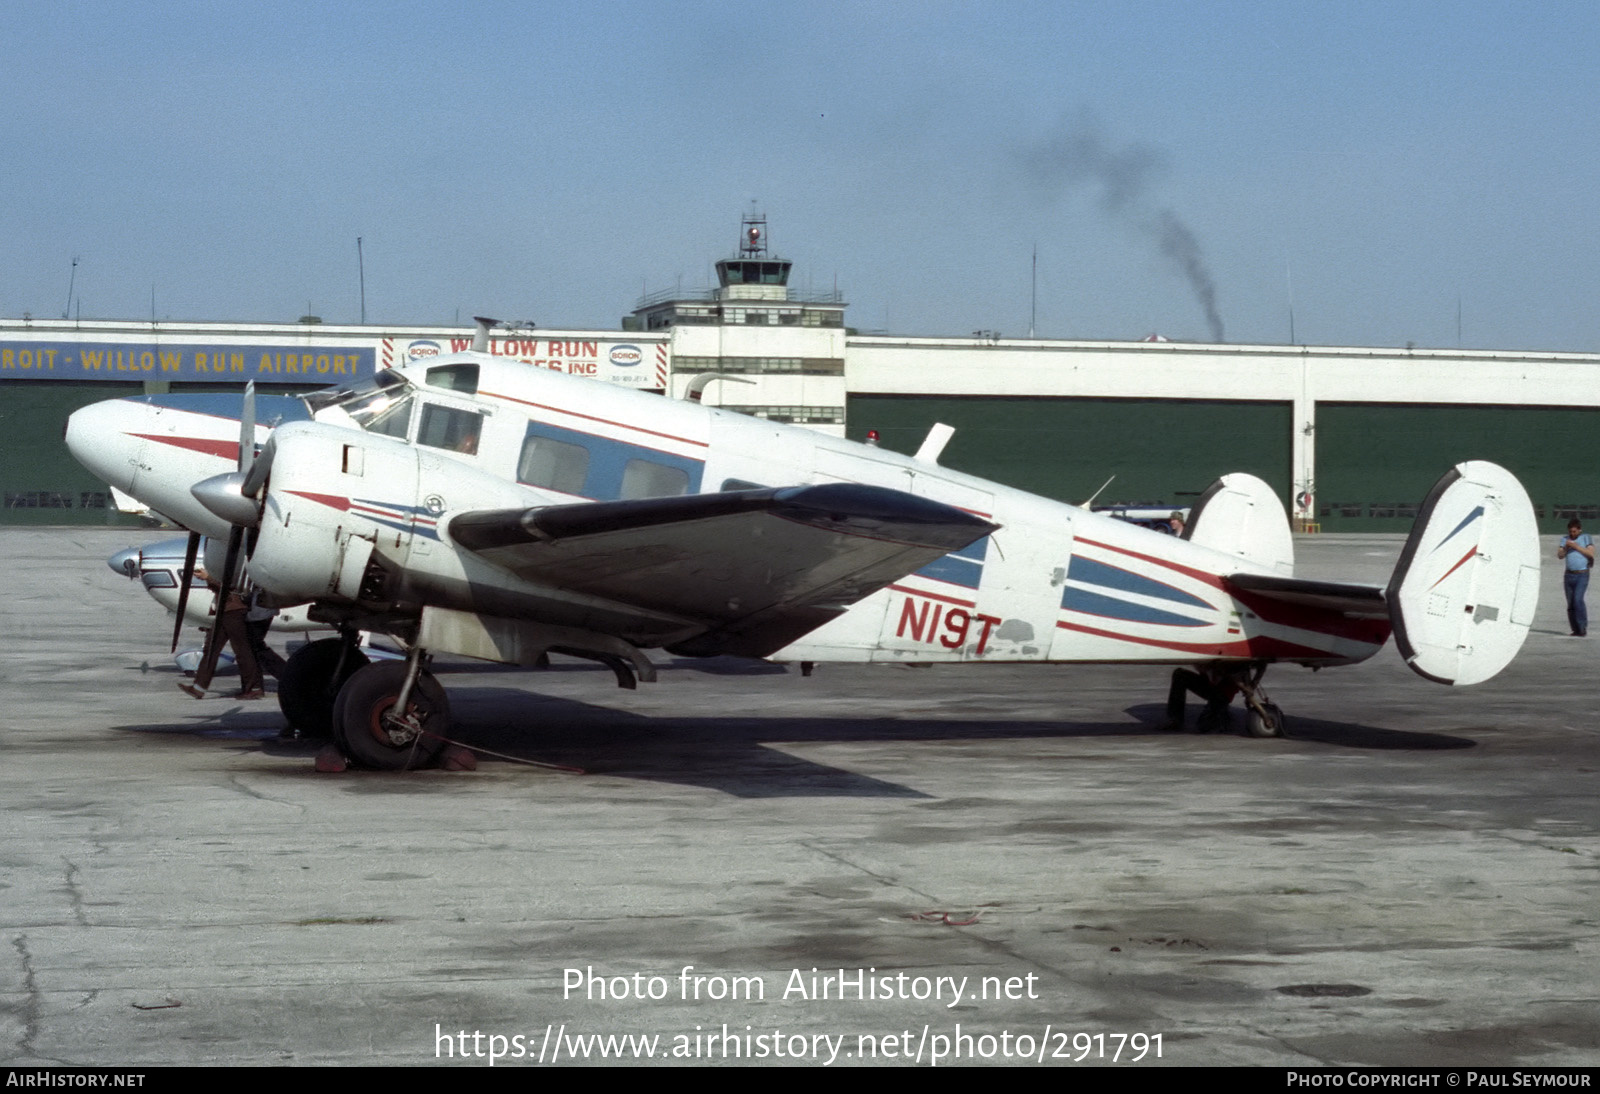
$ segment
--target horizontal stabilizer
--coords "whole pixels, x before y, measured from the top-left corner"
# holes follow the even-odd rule
[[[1256,594],[1266,599],[1320,610],[1338,612],[1349,618],[1388,618],[1389,612],[1383,588],[1376,586],[1246,573],[1235,573],[1226,579],[1230,585]]]
[[[1498,674],[1519,652],[1535,613],[1539,581],[1539,548],[1533,506],[1519,481],[1507,470],[1487,461],[1470,461],[1458,465],[1439,480],[1425,500],[1387,589],[1397,647],[1412,669],[1430,680],[1453,685],[1477,684]]]
[[[448,533],[457,543],[526,580],[648,611],[701,622],[701,635],[674,646],[695,654],[767,655],[839,614],[852,603],[995,530],[997,526],[953,507],[891,489],[843,483],[463,513],[450,520]]]

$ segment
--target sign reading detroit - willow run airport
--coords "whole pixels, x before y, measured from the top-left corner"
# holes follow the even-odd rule
[[[161,340],[106,342],[0,340],[0,380],[151,380],[181,382],[244,382],[300,384],[338,384],[373,375],[376,351],[370,347],[306,344],[193,343]]]

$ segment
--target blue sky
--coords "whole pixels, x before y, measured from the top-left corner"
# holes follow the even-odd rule
[[[436,324],[479,313],[561,327],[615,327],[643,290],[707,285],[753,198],[770,219],[773,248],[796,262],[795,284],[842,289],[853,327],[913,334],[1028,333],[1031,253],[1038,246],[1038,334],[1071,338],[1168,337],[1285,343],[1292,297],[1297,341],[1315,344],[1457,346],[1471,347],[1600,351],[1600,5],[1589,3],[678,3],[144,4],[11,1],[0,12],[6,45],[0,123],[0,316],[60,316],[77,255],[74,312],[89,318],[150,317],[181,319],[293,320],[310,309],[332,323],[359,318],[356,236],[364,238],[368,321]]]

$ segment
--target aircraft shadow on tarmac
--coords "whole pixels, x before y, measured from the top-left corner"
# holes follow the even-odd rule
[[[689,717],[648,715],[514,688],[472,686],[463,680],[450,688],[455,739],[493,761],[524,762],[610,776],[696,786],[744,798],[795,797],[927,798],[912,788],[793,755],[772,744],[917,742],[926,744],[1090,738],[1178,736],[1163,728],[1164,705],[1143,703],[1124,709],[1131,721],[1093,722],[944,718],[773,717],[756,714]],[[278,756],[309,758],[323,742],[279,740],[283,720],[274,703],[241,703],[213,699],[182,723],[115,727],[122,731],[233,741],[236,748]],[[1452,750],[1474,747],[1475,741],[1454,735],[1393,730],[1360,724],[1296,717],[1290,722],[1291,741],[1365,750]],[[1234,710],[1232,735],[1242,734],[1243,714]],[[384,776],[361,782],[375,791]],[[1259,748],[1272,749],[1276,742],[1260,741]]]
[[[1287,737],[1292,740],[1348,748],[1383,751],[1421,751],[1454,750],[1476,747],[1477,742],[1464,737],[1441,733],[1428,733],[1389,729],[1356,723],[1335,721],[1292,715],[1287,718]],[[1127,707],[1124,713],[1145,723],[1147,729],[1161,727],[1165,718],[1165,706],[1158,703]],[[1232,713],[1232,726],[1229,732],[1235,734],[1243,732],[1245,714],[1236,708]],[[1189,723],[1191,730],[1198,713],[1197,705],[1191,705]],[[1270,742],[1263,741],[1263,745],[1270,748]],[[1172,732],[1157,728],[1162,733]]]

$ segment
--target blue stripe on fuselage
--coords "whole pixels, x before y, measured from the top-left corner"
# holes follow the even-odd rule
[[[956,552],[944,556],[916,571],[916,575],[976,590],[980,585],[989,537],[985,536]]]
[[[1152,607],[1099,594],[1069,585],[1064,591],[1062,602],[1063,609],[1122,621],[1180,626],[1205,626],[1210,621],[1179,615]]]
[[[682,471],[687,479],[686,494],[700,493],[704,461],[678,455],[589,433],[558,427],[539,420],[529,420],[525,436],[535,436],[581,447],[588,453],[584,484],[579,494],[592,500],[617,500],[621,498],[624,475],[629,461],[639,460]]]
[[[1213,604],[1158,580],[1075,554],[1069,562],[1068,579],[1120,592],[1130,593],[1162,599],[1186,606],[1214,611]],[[1064,595],[1063,607],[1066,597],[1073,591],[1069,588]]]

